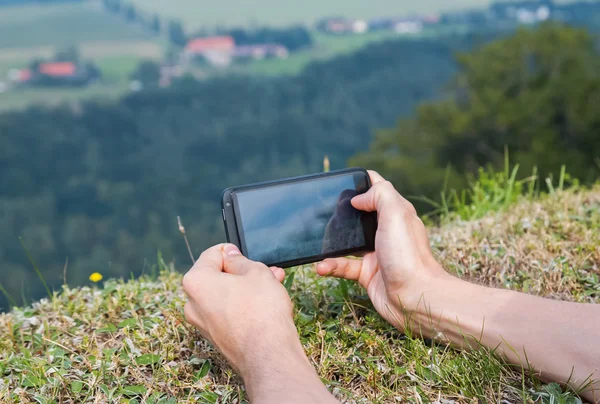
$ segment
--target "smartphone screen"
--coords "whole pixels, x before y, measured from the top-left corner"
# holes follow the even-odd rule
[[[367,249],[373,241],[365,231],[365,213],[355,209],[350,202],[353,197],[366,192],[370,188],[366,172],[356,171],[332,176],[328,176],[238,190],[234,193],[234,202],[237,211],[240,240],[243,251],[248,258],[271,265],[327,255],[338,255]]]

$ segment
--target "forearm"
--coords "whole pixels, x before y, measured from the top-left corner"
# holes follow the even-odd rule
[[[327,390],[310,364],[299,342],[297,345],[283,353],[271,352],[249,365],[242,373],[251,403],[338,403]]]
[[[409,315],[411,328],[425,336],[441,339],[466,349],[476,349],[480,344],[503,354],[510,362],[526,366],[532,366],[545,379],[569,384],[576,389],[592,379],[600,380],[600,305],[586,305],[550,300],[511,291],[487,288],[471,284],[452,277],[433,281],[420,298],[418,307]],[[589,391],[583,395],[590,400],[600,402],[600,392]],[[595,388],[600,391],[600,384],[596,384]]]

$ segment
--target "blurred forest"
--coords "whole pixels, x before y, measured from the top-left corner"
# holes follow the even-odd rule
[[[0,260],[2,285],[19,301],[21,296],[39,296],[44,293],[18,237],[38,264],[44,279],[56,288],[63,282],[63,268],[68,257],[67,283],[83,284],[92,271],[108,276],[128,276],[150,271],[157,262],[157,251],[184,270],[190,264],[175,218],[181,215],[195,254],[210,245],[224,240],[219,202],[220,192],[228,186],[319,171],[325,154],[329,155],[335,169],[355,164],[380,170],[406,195],[425,195],[436,199],[448,171],[450,185],[460,188],[467,174],[486,164],[501,165],[505,146],[528,170],[537,165],[541,173],[555,172],[565,163],[570,174],[591,182],[600,174],[600,115],[596,113],[600,99],[599,56],[596,40],[585,31],[551,24],[491,42],[492,37],[466,36],[432,40],[395,40],[371,46],[352,55],[310,65],[299,76],[282,78],[230,77],[201,82],[186,77],[169,88],[144,91],[110,104],[89,103],[50,109],[38,107],[0,115],[0,205]]]

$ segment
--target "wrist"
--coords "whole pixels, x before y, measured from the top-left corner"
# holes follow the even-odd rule
[[[237,361],[232,361],[242,377],[245,381],[258,377],[273,370],[283,366],[287,369],[291,365],[298,366],[303,365],[311,367],[302,346],[296,329],[292,322],[292,327],[284,332],[280,332],[271,334],[263,333],[257,334],[256,338],[246,341],[242,350],[245,354]]]
[[[320,379],[311,365],[305,353],[299,340],[298,340],[276,349],[272,348],[255,352],[254,359],[246,362],[240,372],[251,400],[260,395],[277,393],[280,388],[289,388],[290,385],[309,388],[317,383],[321,384]]]
[[[400,329],[417,333],[422,337],[440,339],[444,340],[447,333],[455,331],[455,324],[458,316],[466,313],[470,308],[468,302],[478,301],[472,297],[482,292],[483,287],[464,281],[449,274],[440,267],[436,270],[430,271],[416,282],[412,283],[409,290],[405,290],[397,294],[395,301],[395,306],[399,314],[398,318],[401,320]],[[467,304],[460,304],[457,308],[457,302],[463,302]],[[467,295],[470,299],[464,299]]]

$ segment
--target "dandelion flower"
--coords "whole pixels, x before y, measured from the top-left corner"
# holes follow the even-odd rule
[[[92,282],[96,283],[102,280],[103,278],[102,274],[95,272],[96,273],[92,273],[89,278]]]

